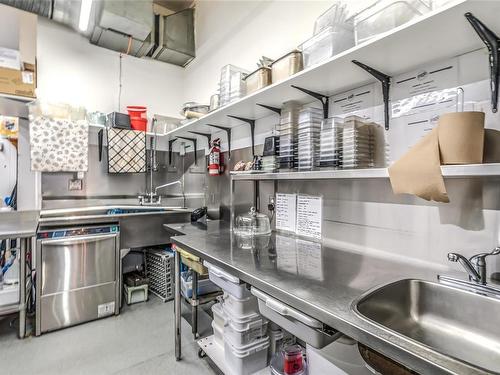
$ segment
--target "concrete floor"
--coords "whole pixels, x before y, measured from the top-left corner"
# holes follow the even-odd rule
[[[128,374],[160,374],[164,375],[173,374],[192,375],[215,374],[206,361],[197,357],[197,346],[193,339],[190,326],[182,319],[183,345],[183,359],[175,362],[174,346],[173,302],[163,303],[153,295],[148,302],[124,307],[120,315],[72,327],[40,336],[19,340],[16,335],[16,329],[9,326],[11,318],[0,320],[0,371],[1,375],[36,374],[62,374],[66,375],[81,374]]]

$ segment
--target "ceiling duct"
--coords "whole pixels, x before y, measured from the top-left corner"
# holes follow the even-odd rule
[[[151,37],[151,33],[153,29],[154,18],[152,1],[103,1],[100,13],[97,17],[98,21],[94,27],[90,39],[91,43],[98,45],[102,47],[139,57],[145,56],[152,49]]]
[[[49,0],[0,0],[0,3],[14,7],[22,10],[40,15],[48,18],[52,18],[54,2],[55,1]]]
[[[92,43],[105,48],[139,57],[149,56],[160,61],[185,67],[195,56],[194,23],[194,0],[143,0],[139,1],[119,0],[94,0],[88,30],[83,33]],[[71,27],[77,31],[80,16],[81,0],[0,0],[0,3],[43,16]]]
[[[185,66],[194,59],[195,55],[194,17],[194,8],[189,8],[167,16],[156,16],[155,20],[156,30],[153,39],[155,43],[155,48],[152,54],[152,58],[161,61],[170,63],[181,66]]]

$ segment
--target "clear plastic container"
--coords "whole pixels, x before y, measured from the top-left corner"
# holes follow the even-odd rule
[[[300,48],[302,49],[303,53],[304,67],[307,68],[322,62],[354,46],[354,32],[352,26],[345,25],[334,27],[330,26],[318,34],[303,43]]]
[[[354,22],[355,40],[356,44],[362,43],[382,33],[386,32],[406,23],[432,10],[432,0],[379,0],[374,2],[371,6],[360,12],[354,16]]]
[[[261,214],[256,211],[255,207],[251,207],[249,213],[238,216],[236,219],[234,231],[236,234],[244,236],[263,235],[271,233],[271,230],[269,218],[267,215]]]
[[[344,23],[348,13],[347,9],[347,5],[339,1],[335,1],[333,5],[317,18],[314,25],[314,36],[320,33],[326,29]]]

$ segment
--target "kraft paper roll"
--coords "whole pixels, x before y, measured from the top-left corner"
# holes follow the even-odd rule
[[[484,120],[485,116],[483,112],[462,112],[445,114],[441,116],[436,127],[427,136],[422,139],[388,169],[392,187],[395,194],[412,194],[424,199],[439,202],[448,203],[449,199],[440,168],[440,164],[463,164],[482,163],[483,159],[484,135]]]

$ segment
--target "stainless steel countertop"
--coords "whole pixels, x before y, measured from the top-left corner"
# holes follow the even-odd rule
[[[247,244],[232,234],[227,222],[211,221],[206,224],[165,224],[165,229],[179,234],[171,239],[176,244],[198,256],[230,272],[249,284],[302,311],[364,344],[424,375],[433,374],[446,374],[475,375],[488,373],[458,360],[417,344],[411,340],[398,336],[362,318],[351,310],[351,304],[365,292],[378,286],[401,279],[413,278],[436,281],[437,271],[422,264],[406,263],[386,257],[350,252],[332,248],[313,242],[300,239],[288,234],[272,233],[268,242],[261,239],[249,249],[241,248]]]
[[[23,238],[32,237],[36,235],[39,219],[40,211],[10,211],[8,212],[0,212],[0,240],[12,238]]]

